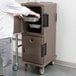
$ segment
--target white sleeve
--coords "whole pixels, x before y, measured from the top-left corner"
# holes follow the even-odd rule
[[[30,14],[30,9],[26,8],[28,7],[22,6],[17,2],[14,0],[8,0],[8,3],[6,5],[4,11],[5,9],[5,12],[14,14],[14,15],[18,14],[23,15],[21,14],[28,16],[26,15]]]

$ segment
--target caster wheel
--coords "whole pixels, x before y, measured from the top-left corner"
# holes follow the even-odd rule
[[[54,65],[55,63],[55,61],[52,61],[51,64]]]
[[[43,67],[39,69],[39,72],[42,76],[44,73],[44,67]]]
[[[13,65],[13,71],[17,71],[19,67],[19,65],[17,63]]]
[[[55,61],[53,61],[48,64],[50,65],[54,65],[55,63]]]
[[[25,71],[27,71],[28,66],[29,65],[25,64]]]

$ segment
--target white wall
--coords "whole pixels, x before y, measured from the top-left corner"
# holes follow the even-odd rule
[[[27,1],[28,0],[15,0],[19,2],[19,3],[23,3]]]
[[[76,63],[76,0],[40,0],[43,1],[50,2],[50,1],[58,3],[57,4],[57,11],[58,16],[57,19],[58,17],[57,21],[58,19],[57,24],[57,29],[56,44],[56,48],[57,60],[60,60],[68,62]],[[35,0],[29,0],[32,1],[37,1]],[[22,0],[19,1],[21,1],[22,4]],[[16,0],[18,1],[20,0],[18,0]]]
[[[70,62],[76,63],[76,28],[75,30],[76,26],[76,3],[75,5],[76,1],[74,0],[58,0],[57,4],[58,2],[58,16],[57,31],[57,45],[56,49],[58,57],[57,58],[57,59],[65,61]]]

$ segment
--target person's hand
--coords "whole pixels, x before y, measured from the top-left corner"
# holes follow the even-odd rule
[[[35,15],[39,20],[40,18],[40,14],[36,13]]]
[[[33,15],[39,19],[40,19],[40,14],[37,13],[33,11],[32,12],[31,10],[30,15]]]

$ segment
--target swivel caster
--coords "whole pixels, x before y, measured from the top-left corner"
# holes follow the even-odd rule
[[[25,71],[27,71],[28,67],[27,63],[26,65],[25,63]]]
[[[42,76],[44,73],[44,67],[43,67],[39,69],[39,72]]]
[[[55,63],[55,61],[53,61],[48,64],[50,65],[54,65]]]
[[[15,63],[13,66],[13,71],[17,71],[19,67],[18,63]]]
[[[54,65],[55,63],[55,61],[52,61],[51,64]]]

